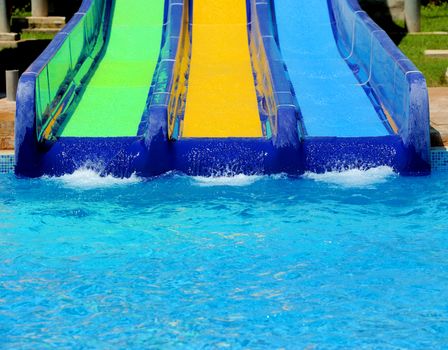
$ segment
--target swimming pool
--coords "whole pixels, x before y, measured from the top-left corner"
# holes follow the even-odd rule
[[[409,178],[396,176],[386,167],[365,172],[355,171],[318,175],[308,174],[300,178],[273,177],[195,178],[171,174],[153,180],[101,178],[91,171],[83,170],[58,179],[20,180],[8,175],[0,176],[0,348],[14,349],[71,348],[149,349],[213,349],[218,348],[247,349],[443,349],[448,343],[448,174],[436,173],[429,177]]]

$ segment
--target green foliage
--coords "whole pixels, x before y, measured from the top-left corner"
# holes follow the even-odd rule
[[[448,1],[438,6],[430,5],[422,7],[421,14],[421,30],[426,32],[439,31],[448,31]]]
[[[429,86],[448,86],[445,76],[446,71],[448,67],[448,59],[429,57],[424,55],[424,50],[435,49],[448,49],[448,35],[416,35],[408,34],[399,42],[399,47],[414,63],[422,72],[425,76]],[[448,0],[435,0],[433,1],[426,1],[426,6],[422,6],[421,15],[421,32],[448,32]],[[405,25],[404,21],[395,21],[395,24],[405,30]]]
[[[399,47],[405,55],[409,57],[418,68],[425,76],[428,86],[448,86],[448,84],[445,79],[445,75],[448,65],[448,59],[428,57],[424,55],[424,51],[428,49],[448,49],[448,36],[444,35],[408,35],[400,42]]]
[[[54,38],[56,34],[38,33],[22,33],[21,35],[21,39],[26,40],[30,40],[34,39],[41,40],[51,40]]]
[[[448,0],[423,0],[421,4],[425,6],[428,5],[438,6],[448,3]]]
[[[28,0],[14,0],[12,6],[12,16],[20,17],[24,17],[31,16],[31,2]]]
[[[19,9],[14,9],[12,13],[12,16],[15,17],[27,17],[31,16],[31,12],[26,10],[27,9],[21,8]]]

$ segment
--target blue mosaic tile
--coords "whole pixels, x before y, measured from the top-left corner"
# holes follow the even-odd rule
[[[15,160],[15,159],[14,155],[0,155],[0,174],[10,174],[14,172]]]
[[[432,170],[435,171],[448,171],[448,150],[444,148],[433,148],[431,151],[431,162]]]

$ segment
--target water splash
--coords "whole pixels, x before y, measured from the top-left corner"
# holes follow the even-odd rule
[[[319,174],[308,172],[302,176],[306,179],[310,179],[318,182],[322,182],[348,188],[355,188],[370,187],[374,185],[386,182],[388,178],[397,175],[391,167],[385,166],[378,167],[365,170],[357,169],[353,169],[342,171],[327,172],[322,174]]]
[[[64,187],[76,189],[90,189],[107,188],[115,186],[120,186],[133,184],[138,183],[142,181],[142,179],[133,174],[130,178],[117,178],[110,175],[105,176],[101,176],[100,173],[92,169],[86,168],[80,168],[72,174],[67,174],[60,177],[46,177],[46,179],[54,181],[61,183]]]
[[[248,186],[258,181],[263,178],[263,176],[238,174],[237,175],[229,176],[204,177],[199,176],[195,177],[192,177],[195,185],[202,187],[227,186],[238,187]]]

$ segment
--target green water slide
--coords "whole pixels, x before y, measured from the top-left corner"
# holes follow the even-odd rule
[[[117,137],[136,136],[139,124],[145,108],[146,101],[158,59],[162,35],[164,12],[164,0],[114,0],[110,32],[104,55],[84,90],[78,104],[62,129],[59,136],[66,137]]]

